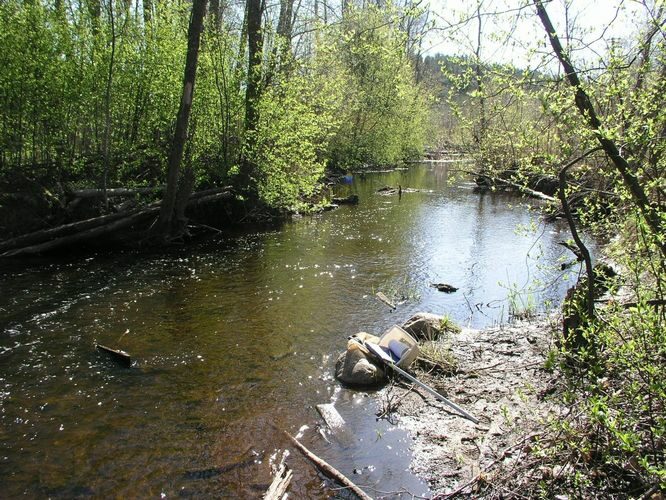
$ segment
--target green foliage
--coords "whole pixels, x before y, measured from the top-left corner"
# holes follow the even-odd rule
[[[0,46],[3,70],[0,74],[0,117],[4,127],[0,132],[0,168],[7,170],[26,165],[29,169],[41,164],[56,164],[63,179],[79,178],[86,184],[95,183],[100,174],[102,146],[105,127],[105,109],[108,105],[111,118],[110,148],[114,169],[110,181],[132,184],[148,177],[153,180],[157,171],[145,170],[162,166],[179,97],[185,45],[184,29],[187,21],[183,9],[170,2],[159,3],[152,23],[144,28],[142,19],[121,3],[113,3],[113,10],[103,9],[98,19],[87,9],[66,9],[63,2],[60,11],[39,2],[11,2],[0,4]],[[113,12],[113,28],[110,21]]]
[[[440,370],[449,373],[455,373],[458,368],[458,361],[453,354],[448,340],[442,339],[432,340],[423,342],[419,349],[420,349],[420,356],[440,366]]]
[[[343,99],[345,104],[341,126],[331,145],[331,158],[334,164],[342,168],[350,166],[395,164],[401,160],[418,157],[422,154],[429,119],[428,110],[428,97],[425,89],[416,83],[411,61],[405,50],[406,35],[398,28],[395,13],[391,7],[381,10],[372,7],[364,10],[352,10],[339,27],[328,31],[325,43],[333,48],[334,53],[340,60],[339,65],[345,82]]]
[[[184,162],[195,170],[197,186],[210,186],[228,182],[243,158],[252,159],[257,168],[252,182],[262,201],[275,209],[294,208],[313,197],[326,166],[357,167],[361,164],[390,164],[421,154],[428,119],[426,94],[417,86],[398,9],[353,9],[342,23],[318,26],[300,41],[308,50],[292,47],[271,22],[265,22],[261,90],[258,104],[259,126],[249,134],[245,130],[247,50],[242,29],[242,15],[229,8],[218,24],[212,15],[207,18],[200,51],[197,81]],[[101,185],[108,150],[108,187],[163,183],[181,92],[190,6],[176,1],[153,2],[149,18],[139,9],[117,0],[81,3],[9,0],[0,4],[0,173],[10,179],[17,175],[40,176],[44,184],[64,183],[91,187]]]
[[[447,314],[442,317],[440,321],[440,330],[443,332],[447,332],[456,334],[462,331],[461,327],[453,321],[451,317]]]
[[[569,470],[551,483],[543,480],[531,492],[532,496],[539,489],[549,497],[560,491],[580,497],[641,495],[654,486],[666,489],[666,378],[666,313],[663,307],[666,271],[663,251],[664,231],[655,230],[655,223],[647,224],[634,192],[629,191],[626,179],[604,153],[587,157],[570,169],[566,194],[580,224],[590,231],[614,241],[610,249],[623,274],[623,299],[637,302],[635,307],[610,306],[598,309],[598,316],[581,322],[582,326],[561,342],[558,351],[551,350],[544,366],[551,371],[558,365],[565,375],[562,403],[569,407],[568,417],[557,422],[558,440],[543,453]],[[600,144],[599,138],[615,142],[628,165],[628,173],[636,178],[646,194],[650,208],[666,224],[666,168],[664,132],[666,128],[666,45],[659,29],[664,20],[664,9],[651,9],[645,4],[645,27],[634,40],[608,41],[608,52],[593,61],[574,60],[585,92],[589,96],[603,126],[593,131],[575,104],[581,98],[562,76],[535,71],[518,72],[513,68],[483,63],[476,55],[427,61],[430,67],[437,61],[443,70],[436,78],[448,105],[447,136],[472,151],[479,171],[534,186],[541,178],[555,177],[566,163]],[[530,315],[534,308],[532,298],[511,287],[509,294],[511,316]],[[573,26],[567,26],[567,52],[576,58],[578,47]]]
[[[256,133],[247,139],[250,146],[250,157],[257,167],[257,181],[260,198],[271,207],[286,209],[298,209],[301,202],[312,195],[324,171],[328,142],[340,123],[337,115],[341,105],[340,82],[330,78],[322,78],[316,67],[304,68],[290,76],[281,76],[262,94],[259,106],[259,121]]]
[[[654,297],[654,288],[649,291],[641,282],[647,281],[661,289],[664,273],[654,277],[651,269],[637,263],[635,259],[629,258],[625,262],[634,274],[630,281],[638,300],[636,306],[628,309],[620,306],[611,306],[603,311],[604,322],[592,323],[585,333],[589,343],[596,348],[567,353],[569,357],[576,360],[575,368],[570,370],[572,393],[570,397],[583,413],[586,420],[571,431],[593,466],[610,471],[621,471],[617,479],[646,484],[661,483],[662,487],[666,486],[666,417],[666,380],[663,376],[666,365],[666,327],[663,308],[647,304],[647,299]]]

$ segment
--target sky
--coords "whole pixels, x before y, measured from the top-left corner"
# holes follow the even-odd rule
[[[592,63],[605,51],[611,41],[628,37],[639,28],[644,16],[644,7],[635,0],[556,0],[545,1],[547,11],[561,39],[567,41],[565,26],[570,25],[576,28],[570,43],[579,49],[573,53],[577,60]],[[527,2],[523,0],[482,0],[482,26],[481,59],[487,62],[510,63],[520,68],[535,67],[544,55],[550,56],[550,47],[545,47],[546,35],[535,13],[535,8],[531,5],[521,9]],[[429,0],[435,26],[426,39],[426,54],[472,54],[476,46],[478,23],[474,15],[478,0]],[[470,22],[460,24],[462,20],[471,18]],[[565,3],[570,5],[566,16]]]

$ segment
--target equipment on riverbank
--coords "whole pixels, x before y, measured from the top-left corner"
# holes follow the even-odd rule
[[[405,371],[401,366],[406,368],[416,360],[419,352],[417,343],[410,335],[397,325],[394,325],[390,330],[381,337],[378,344],[366,341],[353,337],[351,339],[368,352],[375,358],[398,374],[412,382],[432,395],[457,412],[462,416],[476,424],[480,422],[478,419],[456,404],[446,398],[433,389]]]

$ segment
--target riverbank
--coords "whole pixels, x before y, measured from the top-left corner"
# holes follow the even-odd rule
[[[465,408],[481,421],[478,425],[449,412],[447,407],[431,398],[425,398],[411,389],[391,387],[384,390],[383,399],[401,398],[396,410],[401,425],[409,431],[413,440],[413,472],[427,481],[434,495],[482,495],[495,490],[492,484],[495,478],[501,480],[502,474],[518,472],[524,457],[537,447],[535,443],[547,427],[548,420],[559,417],[565,409],[546,397],[557,375],[549,367],[549,353],[554,347],[555,333],[560,324],[558,317],[549,316],[481,330],[464,329],[458,334],[452,333],[446,341],[457,364],[455,373],[445,376],[419,372],[418,377]]]

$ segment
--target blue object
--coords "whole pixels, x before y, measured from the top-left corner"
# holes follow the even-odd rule
[[[341,180],[342,184],[351,185],[353,182],[353,177],[351,174],[347,174],[341,178],[343,179]]]
[[[390,354],[396,363],[400,361],[405,353],[409,350],[409,346],[397,340],[390,340],[388,346]]]

